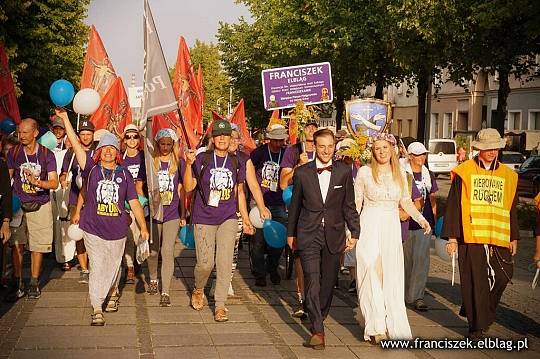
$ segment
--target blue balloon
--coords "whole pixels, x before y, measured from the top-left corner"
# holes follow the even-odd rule
[[[290,185],[284,189],[282,193],[282,198],[284,202],[287,206],[289,206],[291,202],[293,193],[293,185]]]
[[[443,225],[444,221],[444,216],[440,216],[442,217],[439,217],[435,225],[434,233],[437,238],[439,238],[442,232]]]
[[[50,86],[49,93],[51,99],[54,104],[59,107],[63,107],[69,104],[73,100],[75,93],[73,85],[69,81],[62,79],[57,80]]]
[[[180,241],[183,243],[186,248],[191,249],[195,249],[194,229],[194,225],[192,224],[188,224],[186,225],[180,229],[179,236]]]
[[[11,118],[7,117],[6,118],[5,117],[1,123],[0,121],[0,130],[5,134],[10,134],[16,130],[16,125],[14,121]]]
[[[282,224],[276,221],[270,220],[265,220],[263,226],[263,230],[264,238],[266,242],[270,247],[277,248],[282,248],[286,245],[287,241],[287,228]]]
[[[14,214],[20,210],[21,208],[21,202],[18,196],[14,194],[13,193],[12,200],[12,213]]]

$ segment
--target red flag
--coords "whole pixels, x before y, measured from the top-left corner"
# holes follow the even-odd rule
[[[113,82],[117,76],[107,54],[101,39],[95,27],[92,24],[89,36],[87,51],[85,57],[83,70],[81,80],[80,88],[93,88],[99,93],[102,100],[108,89],[112,86]]]
[[[290,118],[289,119],[288,127],[289,139],[289,143],[292,144],[296,144],[297,142],[297,134],[295,133],[296,123],[296,119],[293,119],[292,117]]]
[[[245,113],[244,105],[244,101],[242,98],[233,111],[230,120],[231,123],[238,125],[242,139],[243,145],[246,152],[249,153],[257,147],[247,128]]]
[[[179,139],[181,139],[183,143],[186,143],[184,136],[183,131],[180,124],[180,119],[177,111],[174,111],[158,115],[152,117],[152,133],[154,137],[159,130],[165,128],[169,128],[173,129],[176,133]],[[199,142],[199,140],[188,122],[184,121],[188,138],[191,148],[195,148]],[[185,149],[182,149],[182,156]]]
[[[17,125],[20,121],[20,115],[15,93],[14,82],[10,71],[7,56],[3,44],[0,43],[0,121],[8,117],[14,120]]]
[[[189,49],[183,37],[180,37],[179,47],[173,80],[173,89],[178,101],[178,103],[184,122],[188,122],[191,126],[199,135],[203,133],[202,112],[202,102],[198,79],[194,72],[189,52]]]
[[[104,128],[118,136],[123,132],[125,126],[132,122],[132,114],[127,95],[120,77],[117,77],[105,95],[101,100],[100,106],[96,112],[91,116],[90,121],[95,125],[96,129]]]
[[[200,63],[198,68],[197,75],[197,80],[199,91],[199,96],[201,100],[201,114],[204,108],[204,91],[203,76],[202,67]]]

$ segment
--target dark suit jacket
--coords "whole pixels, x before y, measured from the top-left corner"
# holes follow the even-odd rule
[[[360,231],[359,216],[356,209],[351,167],[339,161],[334,161],[326,200],[323,204],[316,168],[316,161],[314,160],[296,169],[293,178],[293,195],[289,209],[288,224],[288,236],[297,237],[296,242],[297,249],[301,250],[308,247],[324,217],[324,226],[326,241],[330,252],[334,254],[343,251],[346,245],[345,236],[345,222],[351,232],[352,238],[358,239]]]

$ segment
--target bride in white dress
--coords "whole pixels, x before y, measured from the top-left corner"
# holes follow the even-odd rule
[[[400,221],[398,207],[400,206],[427,232],[431,230],[429,224],[413,204],[408,189],[405,173],[400,167],[395,149],[396,141],[392,134],[381,134],[373,138],[371,165],[359,168],[355,183],[355,192],[357,209],[360,213],[360,236],[356,247],[357,269],[357,284],[360,310],[365,320],[364,339],[374,344],[384,339],[412,339],[404,301],[404,271]]]

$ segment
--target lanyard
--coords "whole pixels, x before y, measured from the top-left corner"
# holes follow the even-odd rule
[[[39,157],[38,153],[39,151],[39,147],[37,147],[36,152],[36,164],[39,165]],[[26,150],[24,147],[23,150],[25,157],[27,163],[30,163],[29,159],[27,155]]]
[[[112,181],[113,181],[115,177],[116,165],[112,171],[110,180],[109,178],[108,180],[105,174],[104,169],[100,164],[100,168],[103,180]]]
[[[272,154],[270,150],[269,145],[267,148],[270,161],[273,162],[274,162],[273,159]],[[279,165],[281,161],[281,155],[282,153],[281,148],[278,155],[278,160],[277,164]]]
[[[215,150],[213,154],[214,164],[214,168],[218,169],[216,155]],[[227,153],[224,160],[222,165],[221,168],[225,168],[226,162],[228,158],[228,153]]]

